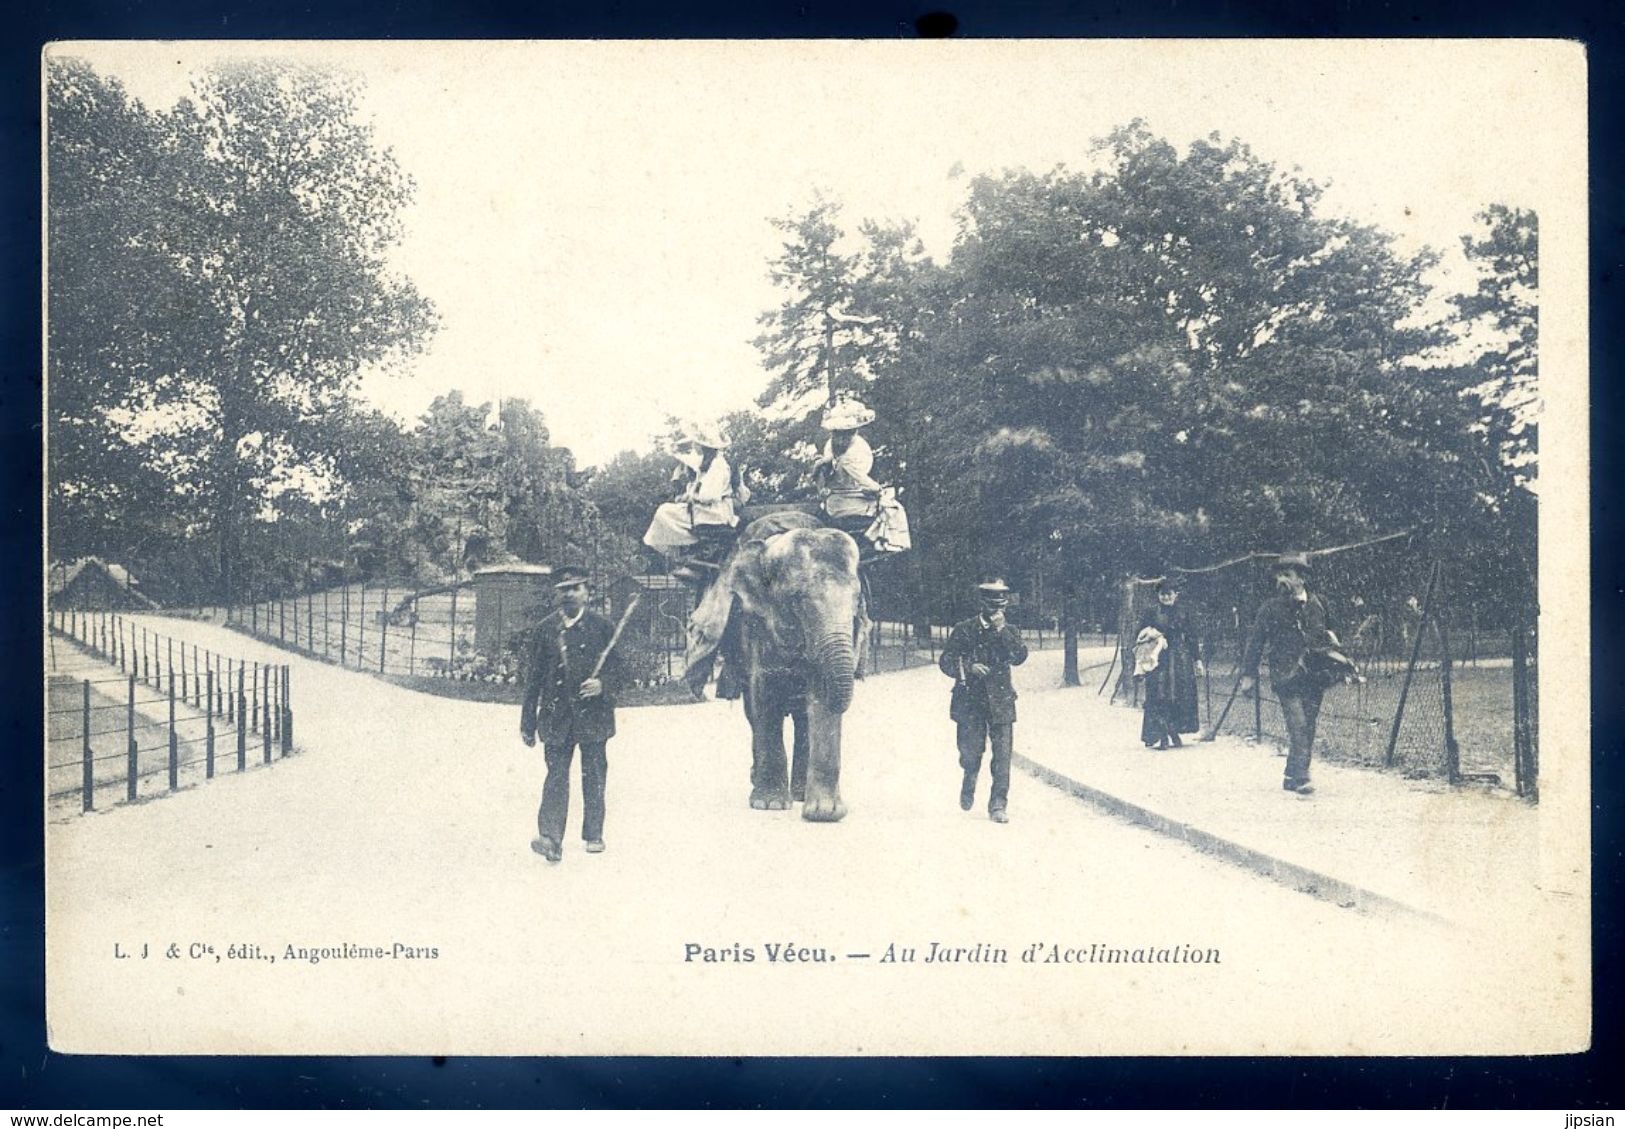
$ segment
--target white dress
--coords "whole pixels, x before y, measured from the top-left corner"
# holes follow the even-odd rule
[[[855,434],[844,452],[837,456],[833,452],[833,440],[827,441],[822,454],[831,466],[824,503],[825,512],[832,519],[872,517],[877,513],[880,485],[870,476],[874,461],[872,449],[862,435]]]
[[[823,453],[831,468],[823,504],[826,515],[832,520],[871,518],[863,532],[873,549],[882,553],[902,551],[912,547],[907,515],[892,487],[884,487],[871,476],[874,461],[872,448],[860,434],[854,434],[846,450],[838,457],[833,454],[833,441],[827,441]]]
[[[735,527],[738,522],[736,503],[743,500],[737,497],[732,484],[732,468],[725,456],[718,452],[709,465],[690,479],[680,500],[660,504],[642,540],[644,544],[660,552],[669,552],[694,545],[698,540],[693,531],[696,525],[717,525]]]

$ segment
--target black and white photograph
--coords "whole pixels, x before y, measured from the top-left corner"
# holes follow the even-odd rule
[[[1546,40],[1054,40],[995,41],[59,42],[43,51],[46,999],[51,1050],[82,1054],[1096,1056],[1544,1055],[1585,1051],[1592,1034],[1586,68],[1583,45]]]

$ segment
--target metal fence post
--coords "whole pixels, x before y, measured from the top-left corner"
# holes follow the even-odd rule
[[[260,715],[260,664],[256,661],[253,665],[253,673],[250,685],[250,700],[249,725],[251,731],[256,731]]]
[[[245,714],[246,706],[245,683],[245,673],[243,665],[239,663],[236,668],[237,682],[235,710],[237,743],[237,770],[243,772],[246,768],[246,747],[247,725]]]
[[[383,602],[381,612],[381,638],[379,650],[379,673],[386,673],[387,642],[390,613],[389,594],[389,588],[387,580],[383,592]]]
[[[180,699],[184,702],[188,700],[188,688],[186,654],[187,646],[183,643],[181,647],[180,676]]]
[[[283,704],[282,749],[282,755],[286,756],[291,752],[293,745],[293,713],[291,705],[291,670],[286,664],[283,668],[283,689],[282,700]]]
[[[414,600],[412,611],[412,616],[409,628],[409,655],[408,670],[409,676],[415,675],[415,641],[417,630],[417,605]]]
[[[169,788],[172,792],[178,788],[178,737],[176,729],[175,707],[176,703],[174,670],[169,671],[168,688],[168,731],[169,757],[168,770]]]
[[[1444,733],[1444,750],[1448,780],[1453,785],[1461,782],[1459,747],[1455,734],[1453,712],[1452,659],[1447,621],[1448,615],[1436,613],[1435,623],[1438,629],[1441,645],[1441,681]],[[1440,567],[1442,573],[1442,561]]]
[[[1511,630],[1514,724],[1514,764],[1517,795],[1538,801],[1538,765],[1534,740],[1533,713],[1530,691],[1530,668],[1524,610],[1521,606],[1514,610],[1514,623]]]
[[[456,653],[457,602],[458,591],[454,588],[451,594],[450,617],[450,636],[447,673],[448,677],[452,675],[455,665]]]
[[[329,589],[323,588],[323,609],[324,643],[323,654],[324,658],[330,658],[330,622],[329,599]]]
[[[272,742],[271,727],[272,723],[271,704],[271,697],[269,691],[269,667],[267,667],[266,692],[263,696],[263,720],[261,728],[261,733],[263,752],[263,763],[269,765],[272,760]]]
[[[90,740],[91,712],[90,701],[91,695],[90,682],[87,678],[83,683],[82,728],[83,732],[82,753],[82,811],[89,811],[93,809],[94,776],[94,757]]]
[[[137,678],[133,673],[128,678],[128,699],[126,719],[127,730],[127,800],[134,801],[137,795],[138,756],[138,747],[135,724],[135,698]]]
[[[206,779],[212,779],[215,774],[216,737],[215,732],[215,685],[214,672],[212,668],[207,672],[206,699]]]
[[[307,590],[306,607],[306,622],[307,644],[306,648],[309,653],[314,654],[313,603],[313,593]]]
[[[360,603],[358,626],[358,642],[357,646],[358,664],[358,669],[364,665],[365,661],[364,649],[365,645],[365,631],[366,613],[365,602],[366,588],[364,580],[360,587],[360,593],[359,597]]]
[[[278,630],[279,642],[286,644],[286,600],[279,598],[277,602],[278,612]]]

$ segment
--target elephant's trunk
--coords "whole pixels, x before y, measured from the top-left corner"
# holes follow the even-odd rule
[[[829,712],[842,715],[851,705],[855,664],[855,653],[850,633],[835,632],[824,636],[813,650],[812,658],[817,677],[816,691],[819,700]]]

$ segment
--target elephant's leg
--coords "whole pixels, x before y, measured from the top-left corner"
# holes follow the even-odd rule
[[[791,717],[793,725],[791,775],[791,797],[794,802],[805,801],[809,763],[810,727],[806,704],[802,701],[792,708]]]
[[[783,713],[775,708],[763,708],[763,703],[758,702],[752,713],[752,788],[749,805],[754,809],[778,811],[787,810],[790,804],[786,775],[786,753],[783,740]]]
[[[802,818],[810,821],[833,822],[845,817],[846,809],[839,796],[842,715],[828,711],[813,697],[808,704],[810,758]]]

